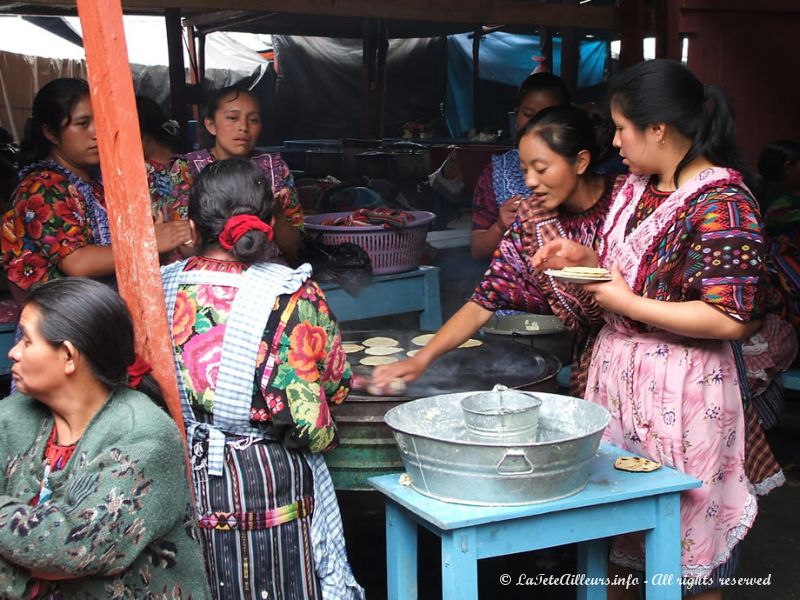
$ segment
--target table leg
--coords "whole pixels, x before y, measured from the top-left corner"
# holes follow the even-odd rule
[[[442,325],[441,304],[439,282],[439,269],[428,268],[424,269],[423,284],[423,302],[424,306],[420,314],[420,329],[424,331],[434,331],[439,329]]]
[[[680,505],[680,493],[672,493],[658,496],[655,500],[656,504],[656,527],[646,532],[645,537],[646,564],[645,568],[646,592],[647,600],[679,600],[681,596],[681,587],[679,581],[681,574]]]
[[[601,580],[607,578],[608,554],[608,545],[606,539],[595,539],[578,544],[577,569],[577,574],[585,574],[588,579]],[[577,600],[607,600],[607,589],[604,584],[594,585],[578,586],[577,595]]]
[[[442,600],[478,600],[477,555],[476,533],[474,528],[465,528],[443,533],[441,537],[442,572]]]
[[[417,539],[417,524],[407,516],[404,509],[392,501],[387,499],[386,504],[386,541],[387,563],[387,584],[388,600],[415,600],[417,596],[417,554],[418,550]]]

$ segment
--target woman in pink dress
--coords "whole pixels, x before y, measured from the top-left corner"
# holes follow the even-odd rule
[[[585,286],[605,312],[606,325],[597,337],[589,370],[586,398],[607,408],[613,416],[604,440],[699,478],[703,486],[681,495],[681,525],[683,593],[696,599],[721,599],[722,578],[734,572],[740,542],[752,525],[758,508],[745,467],[745,447],[751,443],[741,389],[746,385],[738,343],[759,328],[765,275],[765,248],[757,205],[739,173],[732,114],[723,91],[702,84],[688,69],[673,61],[653,60],[628,69],[611,87],[611,112],[617,129],[614,141],[631,173],[614,198],[603,230],[599,253],[563,238],[546,245],[534,256],[534,265],[558,268],[567,265],[603,266],[612,272],[613,281]],[[643,537],[630,535],[613,540],[610,560],[615,569],[644,569]],[[635,597],[634,590],[613,589],[614,598]]]

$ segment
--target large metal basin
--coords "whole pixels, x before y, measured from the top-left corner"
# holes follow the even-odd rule
[[[518,505],[556,500],[579,492],[587,484],[589,464],[597,452],[602,434],[610,419],[609,413],[602,407],[580,399],[549,393],[536,393],[542,401],[539,414],[539,424],[534,438],[526,442],[511,442],[472,435],[464,426],[461,400],[475,392],[442,395],[424,398],[392,408],[385,414],[385,422],[392,430],[412,486],[421,493],[441,500],[476,505]]]

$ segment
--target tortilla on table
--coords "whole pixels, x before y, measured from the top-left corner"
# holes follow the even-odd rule
[[[386,365],[391,364],[398,361],[400,359],[395,356],[368,356],[359,360],[360,364],[367,366],[373,366]]]
[[[651,472],[659,469],[662,465],[659,463],[645,458],[630,456],[620,457],[615,460],[614,466],[616,469],[631,472]]]
[[[402,352],[403,348],[396,346],[376,346],[372,347],[369,347],[363,352],[368,355],[379,356],[384,356]]]
[[[411,342],[417,346],[425,346],[429,341],[435,337],[435,334],[423,334],[412,338]]]
[[[476,339],[470,338],[460,345],[459,344],[458,348],[469,348],[478,347],[484,344],[483,343],[483,342]]]
[[[371,347],[392,347],[400,345],[396,339],[387,337],[374,337],[366,340],[362,342],[364,346]]]
[[[419,351],[419,349],[412,349],[414,350],[410,350],[405,354],[409,357],[412,357],[418,353]]]
[[[356,353],[364,350],[364,346],[360,344],[354,343],[342,343],[342,347],[345,353]]]

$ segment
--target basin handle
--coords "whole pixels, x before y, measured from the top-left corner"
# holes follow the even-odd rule
[[[534,467],[522,450],[506,450],[503,457],[496,466],[497,473],[501,475],[523,475],[533,473]],[[509,464],[503,465],[508,460]]]

